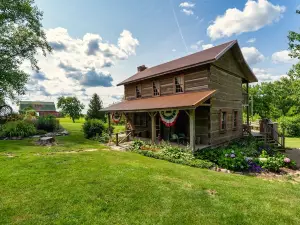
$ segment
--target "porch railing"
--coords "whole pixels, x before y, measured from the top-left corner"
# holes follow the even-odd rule
[[[274,129],[270,124],[266,123],[265,122],[264,127],[265,143],[267,143],[269,138],[270,139],[273,140],[276,144],[283,148],[285,148],[285,138],[284,134],[281,134]]]

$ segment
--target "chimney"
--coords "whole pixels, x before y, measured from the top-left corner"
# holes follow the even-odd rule
[[[140,72],[144,71],[144,70],[148,68],[144,65],[139,66],[137,67],[137,71]]]

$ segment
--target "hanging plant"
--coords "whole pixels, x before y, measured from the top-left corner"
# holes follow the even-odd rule
[[[167,111],[160,111],[160,115],[161,121],[166,125],[164,126],[170,127],[174,125],[175,124],[179,114],[179,110],[169,110]]]
[[[116,113],[112,113],[111,117],[113,122],[115,123],[119,123],[121,119],[122,115],[121,113],[115,112]]]

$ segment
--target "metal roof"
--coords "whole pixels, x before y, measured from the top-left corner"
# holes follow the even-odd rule
[[[54,102],[50,102],[34,101],[20,101],[20,107],[19,105],[20,110],[22,110],[28,107],[32,107],[34,110],[39,112],[44,111],[56,111],[56,108]]]
[[[206,64],[212,63],[219,59],[225,53],[235,45],[235,51],[241,59],[239,62],[245,67],[244,71],[247,75],[250,82],[256,82],[257,79],[246,62],[241,52],[238,44],[236,40],[234,40],[205,50],[165,63],[149,68],[137,73],[117,85],[122,85],[150,78],[167,74],[189,68]]]
[[[167,109],[184,108],[195,108],[208,99],[214,94],[216,90],[208,90],[204,91],[198,92],[193,92],[178,94],[163,96],[149,98],[145,98],[133,100],[126,100],[103,109],[100,111],[105,111],[109,112],[120,111],[126,112],[127,111],[141,111],[146,110],[144,111],[159,110]]]

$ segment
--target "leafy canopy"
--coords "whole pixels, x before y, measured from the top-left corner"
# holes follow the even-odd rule
[[[90,99],[89,108],[87,112],[87,119],[99,119],[104,120],[105,118],[105,113],[99,110],[103,109],[103,105],[102,101],[99,96],[98,94],[94,93],[91,100]]]
[[[25,84],[27,83],[29,75],[20,69],[20,66],[23,62],[28,60],[31,64],[32,69],[37,70],[39,69],[37,62],[36,55],[41,51],[45,56],[47,52],[51,52],[51,48],[47,42],[44,30],[43,30],[41,22],[43,13],[34,5],[34,0],[0,0],[0,77],[0,98],[8,97],[9,98],[14,99],[16,95],[20,95],[25,93]]]
[[[64,96],[58,98],[58,100],[57,107],[61,109],[63,113],[63,114],[68,115],[72,120],[74,124],[75,120],[75,119],[79,119],[81,115],[82,110],[84,109],[84,105],[75,97],[62,97]]]

